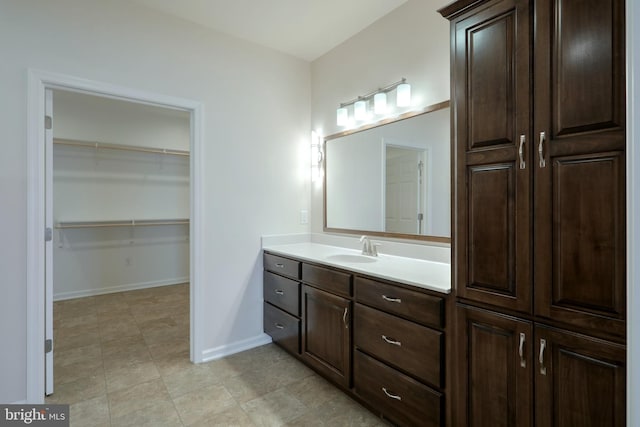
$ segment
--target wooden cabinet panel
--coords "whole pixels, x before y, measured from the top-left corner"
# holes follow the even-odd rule
[[[422,324],[439,328],[444,328],[444,298],[431,295],[407,289],[394,285],[360,277],[354,279],[355,287],[356,301],[414,321]]]
[[[401,426],[439,427],[443,425],[444,419],[443,413],[444,399],[442,394],[400,373],[380,362],[356,350],[354,358],[354,382],[355,392],[390,419]]]
[[[317,266],[304,263],[302,266],[302,280],[319,288],[348,297],[352,295],[352,277],[350,274],[335,270],[334,269]]]
[[[624,2],[617,0],[592,0],[570,1],[544,0],[535,2],[537,27],[535,60],[536,70],[536,84],[543,92],[536,91],[536,100],[542,102],[541,108],[545,109],[552,124],[548,129],[553,138],[590,131],[619,130],[624,127],[624,84]]]
[[[291,278],[296,279],[300,279],[300,267],[301,263],[297,261],[287,258],[267,253],[264,253],[263,263],[265,269]]]
[[[453,25],[454,42],[452,68],[453,95],[456,112],[454,149],[455,187],[453,211],[455,232],[454,254],[458,295],[463,298],[529,313],[532,307],[530,263],[530,231],[531,159],[528,153],[530,148],[530,68],[529,3],[524,0],[505,0],[491,3],[477,13],[457,19]]]
[[[625,426],[625,405],[626,351],[624,346],[555,329],[539,326],[536,330],[537,353],[540,359],[536,365],[536,425],[541,426],[553,426],[562,427],[585,426],[601,427],[605,426],[620,427]]]
[[[320,290],[303,284],[302,289],[302,355],[306,362],[337,383],[349,388],[351,379],[351,302],[347,299]]]
[[[458,391],[459,395],[457,416],[459,417],[459,425],[495,427],[500,426],[531,426],[533,418],[532,401],[533,396],[532,377],[533,339],[531,323],[507,316],[469,307],[459,306],[458,310],[459,334],[458,361],[457,366],[459,378]]]
[[[597,334],[607,333],[622,338],[626,332],[626,283],[625,174],[624,16],[624,2],[620,0],[604,0],[566,1],[542,0],[535,2],[536,21],[540,30],[536,32],[535,65],[536,93],[534,105],[534,124],[539,152],[534,171],[534,231],[535,303],[537,315],[587,329]]]
[[[300,320],[277,308],[266,302],[263,304],[264,314],[264,331],[272,337],[273,341],[277,343],[289,351],[296,354],[300,354]]]
[[[529,232],[526,209],[530,205],[527,198],[528,190],[523,193],[517,191],[517,175],[516,164],[509,164],[468,166],[466,210],[467,214],[465,252],[460,254],[461,258],[458,265],[460,277],[465,281],[459,284],[458,295],[461,297],[526,312],[531,310],[531,282],[528,272],[529,258]],[[524,214],[525,220],[519,220]]]
[[[300,286],[299,282],[285,278],[266,271],[263,274],[263,296],[264,300],[286,311],[295,316],[300,316]]]
[[[385,362],[423,381],[436,387],[443,387],[444,372],[441,368],[443,359],[444,339],[443,333],[365,306],[360,304],[356,304],[354,322],[354,344],[359,348]]]

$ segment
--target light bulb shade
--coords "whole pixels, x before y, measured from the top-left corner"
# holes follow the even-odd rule
[[[374,99],[374,112],[377,114],[385,114],[387,109],[387,94],[382,92],[380,93],[375,94]]]
[[[361,121],[366,119],[367,114],[366,101],[362,100],[361,100],[354,103],[354,115],[355,119]]]
[[[411,85],[407,83],[403,83],[397,86],[397,103],[396,101],[398,107],[407,107],[411,105]]]
[[[337,125],[340,126],[346,126],[348,122],[348,111],[346,107],[342,107],[337,109]]]

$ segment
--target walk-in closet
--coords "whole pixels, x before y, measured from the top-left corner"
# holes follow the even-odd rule
[[[53,90],[53,136],[51,166],[52,248],[51,271],[53,307],[53,376],[54,392],[47,401],[68,403],[69,393],[80,388],[98,398],[146,379],[159,378],[161,361],[180,358],[189,363],[189,309],[190,117],[188,112],[63,90]]]

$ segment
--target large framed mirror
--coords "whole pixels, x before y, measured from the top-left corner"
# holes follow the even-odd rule
[[[324,231],[332,232],[404,238],[450,243],[451,230],[450,193],[450,115],[449,100],[398,117],[326,137],[324,143]]]

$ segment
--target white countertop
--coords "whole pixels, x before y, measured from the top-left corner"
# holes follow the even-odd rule
[[[339,247],[309,242],[301,243],[263,246],[264,250],[285,256],[295,257],[304,261],[314,262],[376,277],[448,294],[451,289],[451,264],[404,257],[381,254],[377,257],[362,257],[360,251]],[[345,255],[344,259],[340,259],[339,255]],[[348,257],[354,257],[351,262]]]

